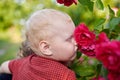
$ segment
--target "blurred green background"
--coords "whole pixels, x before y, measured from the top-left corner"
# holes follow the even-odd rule
[[[76,25],[77,25],[81,22],[85,22],[89,26],[91,30],[94,29],[94,25],[96,25],[96,21],[101,18],[107,18],[108,16],[108,10],[107,6],[110,5],[112,9],[117,10],[120,8],[120,0],[102,0],[102,1],[104,4],[104,10],[101,10],[97,9],[94,5],[94,10],[93,12],[89,11],[89,9],[87,7],[83,6],[79,3],[77,5],[73,4],[72,6],[68,7],[61,5],[56,2],[56,0],[0,0],[0,63],[6,60],[15,58],[16,57],[19,50],[20,45],[23,37],[22,32],[23,34],[22,29],[24,26],[25,22],[28,18],[34,11],[39,10],[45,8],[51,8],[55,9],[60,10],[69,14],[72,18],[75,24]],[[91,0],[94,1],[96,0]],[[96,3],[95,5],[97,5]]]

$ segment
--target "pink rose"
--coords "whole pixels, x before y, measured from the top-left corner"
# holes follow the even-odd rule
[[[77,4],[77,0],[57,0],[58,3],[63,4],[66,6],[69,6],[73,4],[73,3]]]
[[[119,70],[120,66],[120,41],[113,41],[111,42],[103,43],[96,46],[96,50],[95,48],[96,54],[96,58],[102,62],[105,67],[109,70],[111,70],[115,72],[120,72],[120,68]]]
[[[74,32],[74,37],[78,45],[80,51],[89,56],[95,56],[95,51],[94,53],[95,45],[95,34],[89,30],[87,26],[83,23],[81,23],[81,24],[77,26]]]

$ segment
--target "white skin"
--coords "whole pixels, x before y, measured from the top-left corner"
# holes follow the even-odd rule
[[[57,18],[55,21],[54,19],[55,22],[53,26],[51,27],[53,27],[54,35],[53,35],[54,37],[52,38],[40,41],[38,45],[39,46],[39,50],[38,50],[41,54],[39,55],[47,58],[49,58],[59,61],[67,62],[71,61],[75,59],[76,55],[77,46],[75,41],[73,37],[73,33],[75,28],[74,24],[70,18],[65,20],[62,20],[62,18],[60,18],[62,16],[58,17]],[[8,67],[9,61],[7,61],[3,63],[0,68],[0,73],[11,73]],[[59,20],[57,19],[59,18]]]
[[[0,73],[11,73],[8,67],[9,61],[7,61],[3,63],[2,64],[0,67]]]

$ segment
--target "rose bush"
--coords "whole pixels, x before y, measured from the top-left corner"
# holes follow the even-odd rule
[[[104,67],[108,70],[108,79],[111,80],[119,80],[120,76],[119,78],[120,74],[120,62],[119,64],[120,60],[120,41],[114,40],[116,41],[110,41],[106,34],[103,32],[101,32],[98,36],[98,40],[95,35],[95,34],[88,29],[86,25],[82,23],[83,24],[81,24],[78,26],[76,28],[74,32],[74,36],[77,43],[80,51],[84,54],[90,57],[94,55],[95,58],[102,62]],[[104,79],[103,80],[105,79],[103,78],[98,78],[100,80]],[[92,49],[91,46],[92,46],[94,45],[94,46]],[[94,80],[97,78],[92,79]]]
[[[120,59],[120,8],[119,10],[114,12],[114,8],[113,10],[110,5],[108,5],[108,9],[109,13],[106,18],[101,18],[94,22],[93,21],[93,25],[95,23],[93,30],[91,31],[88,25],[87,27],[85,23],[80,23],[76,28],[74,32],[74,37],[78,45],[78,49],[79,49],[76,60],[75,60],[73,64],[70,68],[74,70],[76,74],[78,80],[120,80]],[[97,12],[96,8],[95,9],[96,11],[94,11],[94,6],[95,7],[96,7],[101,10],[104,10],[104,6],[102,0],[65,0],[57,0],[58,3],[63,4],[66,6],[70,6],[74,3],[76,4],[80,3],[82,7],[83,6],[86,7],[92,12]],[[66,5],[66,2],[70,4]],[[96,4],[98,5],[95,5]]]
[[[58,3],[63,4],[66,6],[69,6],[73,4],[73,3],[76,4],[77,4],[77,0],[57,0]]]

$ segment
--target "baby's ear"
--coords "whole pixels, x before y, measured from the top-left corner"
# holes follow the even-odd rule
[[[50,46],[47,41],[40,41],[39,44],[39,49],[42,54],[47,56],[51,56],[52,54],[51,49],[50,51]]]

